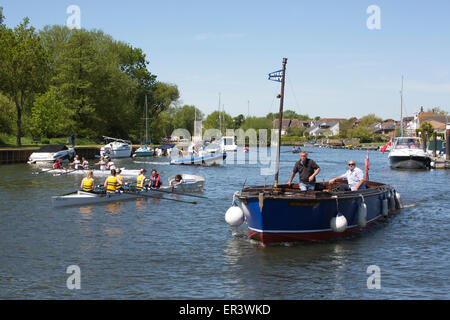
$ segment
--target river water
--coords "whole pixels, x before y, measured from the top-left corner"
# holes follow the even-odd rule
[[[79,186],[81,179],[79,175],[54,176],[46,174],[35,175],[36,166],[21,164],[0,166],[0,299],[375,299],[450,299],[449,223],[450,217],[449,171],[444,170],[418,171],[390,170],[386,153],[370,151],[370,180],[392,184],[400,193],[406,207],[388,220],[349,238],[320,242],[264,246],[248,239],[245,224],[238,228],[229,227],[224,220],[224,214],[231,203],[233,193],[244,186],[271,184],[274,176],[261,176],[261,168],[269,165],[260,163],[227,164],[213,167],[169,166],[168,158],[128,159],[115,161],[120,167],[158,169],[167,185],[167,178],[178,173],[193,173],[206,178],[204,195],[209,199],[183,198],[198,201],[197,205],[155,199],[126,201],[121,203],[55,209],[51,207],[51,196],[70,192]],[[363,170],[366,151],[307,148],[310,158],[316,161],[322,169],[318,181],[327,180],[345,172],[348,160],[353,159]],[[291,147],[283,147],[281,152],[280,183],[286,183],[299,155],[290,153]],[[79,266],[81,274],[80,289],[69,290],[66,281],[71,274],[66,272],[70,265]],[[379,269],[379,289],[368,289],[368,278],[372,275],[369,265]],[[96,184],[103,183],[103,179],[97,178]]]

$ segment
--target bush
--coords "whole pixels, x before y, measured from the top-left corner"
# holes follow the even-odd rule
[[[41,138],[41,143],[44,144],[50,144],[50,140],[47,138],[43,138],[42,140]]]

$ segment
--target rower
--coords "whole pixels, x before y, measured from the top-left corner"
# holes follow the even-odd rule
[[[62,162],[63,161],[59,158],[57,159],[56,159],[53,165],[53,169],[63,169]]]
[[[103,186],[107,188],[106,193],[108,194],[112,194],[116,193],[116,190],[119,189],[121,185],[119,180],[117,179],[116,174],[116,170],[114,169],[111,170],[111,174],[105,181]]]
[[[178,174],[177,174],[174,179],[170,181],[170,186],[174,187],[183,183],[182,175]]]
[[[106,168],[106,169],[111,170],[116,169],[116,167],[114,163],[109,156],[108,158],[107,156],[108,163],[107,161]]]
[[[122,169],[118,168],[116,170],[116,176],[120,184],[120,187],[116,190],[123,191],[124,189],[123,190],[124,180],[121,174],[121,170]]]
[[[100,170],[103,171],[107,170],[106,169],[106,161],[105,163],[104,158],[105,157],[101,156],[99,162],[97,163],[95,163],[95,165],[99,165],[100,166]]]
[[[150,180],[149,187],[154,188],[160,188],[161,184],[162,184],[160,180],[160,174],[158,174],[156,169],[153,169],[151,175],[149,179]]]
[[[82,180],[80,187],[84,192],[93,192],[95,184],[94,183],[93,174],[92,170],[90,170],[87,172],[87,176]]]
[[[74,161],[69,165],[74,166],[75,171],[76,170],[80,169],[80,161],[77,154],[76,156],[75,154]]]
[[[146,170],[147,169],[142,168],[140,171],[138,176],[137,177],[137,181],[136,190],[138,191],[142,191],[144,189],[145,185],[145,181],[147,180],[145,176]]]
[[[81,162],[81,167],[86,170],[89,170],[89,164],[87,160],[86,160],[83,156]]]

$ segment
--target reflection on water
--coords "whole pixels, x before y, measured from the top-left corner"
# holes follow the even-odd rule
[[[115,203],[110,203],[106,204],[106,213],[113,214],[117,214],[124,210],[123,203],[124,202],[113,202]]]

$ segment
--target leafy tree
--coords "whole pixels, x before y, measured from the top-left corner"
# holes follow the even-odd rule
[[[426,136],[429,138],[433,135],[434,129],[433,125],[429,122],[426,121],[422,123],[419,129],[416,130],[421,133],[423,137],[426,133]]]
[[[226,129],[234,129],[235,124],[232,117],[226,113],[222,112],[215,111],[208,115],[208,116],[204,122],[203,123],[203,127],[206,129],[220,129],[220,122],[222,122],[222,126],[225,125],[225,130],[226,131]],[[227,132],[221,132],[224,134]],[[219,118],[220,115],[220,120]]]
[[[0,93],[0,133],[5,133],[9,134],[13,133],[14,129],[13,123],[14,123],[16,115],[15,112],[15,106],[13,101]]]
[[[273,128],[272,121],[266,117],[248,117],[244,122],[241,127],[244,130],[252,129],[256,130],[263,129],[267,129],[269,133],[272,128]]]
[[[435,108],[428,109],[427,112],[430,112],[434,114],[443,115],[447,115],[450,113],[447,111],[443,110],[439,107],[433,107]]]
[[[364,126],[358,125],[360,126],[355,127],[355,128],[348,130],[348,134],[349,138],[359,138],[361,142],[372,142],[373,140],[373,136],[369,128]]]
[[[376,123],[380,122],[383,120],[380,118],[375,116],[375,114],[370,114],[361,118],[359,122],[359,125],[364,127],[368,127],[373,124]]]
[[[239,114],[239,115],[233,118],[233,127],[235,130],[240,128],[242,124],[245,120],[245,116],[241,114]]]
[[[298,114],[294,111],[290,110],[284,110],[283,113],[283,118],[286,119],[293,119],[304,120],[308,120],[310,119],[308,115],[304,115]],[[270,120],[277,119],[279,116],[279,112],[275,112],[277,113],[270,113],[266,115],[266,118]]]
[[[4,18],[3,13],[3,7],[0,6],[0,27],[3,23]]]
[[[339,127],[339,134],[340,138],[345,139],[349,138],[349,134],[348,133],[350,129],[352,129],[354,121],[354,118],[350,118],[352,119],[345,120],[340,122]]]
[[[203,113],[193,105],[185,105],[182,107],[177,109],[175,114],[173,118],[173,123],[174,129],[187,129],[190,133],[192,137],[193,134],[195,117],[198,121],[203,119]]]
[[[39,37],[34,28],[29,25],[29,19],[25,18],[22,23],[15,27],[14,30],[8,29],[4,24],[0,28],[0,89],[15,102],[17,114],[17,145],[21,146],[22,128],[22,114],[26,111],[25,108],[30,105],[29,98],[36,94],[44,91],[47,86],[48,64],[48,57]]]

